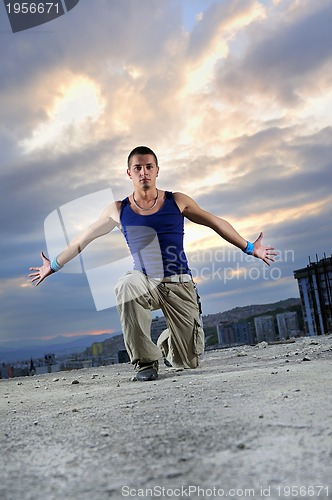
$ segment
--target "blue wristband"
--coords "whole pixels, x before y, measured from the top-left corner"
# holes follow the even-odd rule
[[[51,267],[52,271],[56,272],[60,270],[63,266],[60,266],[56,258],[55,258],[51,261],[50,265],[50,269]]]
[[[254,244],[248,241],[247,240],[247,245],[245,249],[242,251],[248,255],[253,255],[254,251]]]

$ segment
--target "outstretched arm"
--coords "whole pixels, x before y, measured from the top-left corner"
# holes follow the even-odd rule
[[[225,220],[218,217],[202,209],[193,199],[186,195],[181,193],[174,193],[174,197],[177,204],[183,215],[191,221],[211,228],[224,239],[230,243],[244,251],[246,248],[248,242],[234,229],[232,225]],[[267,265],[271,265],[269,261],[274,261],[274,256],[276,253],[273,247],[269,246],[265,247],[261,243],[263,236],[262,231],[252,245],[254,245],[253,255],[258,258],[262,259]]]
[[[67,263],[75,257],[91,242],[97,238],[110,232],[117,226],[119,226],[119,212],[120,202],[116,202],[104,210],[96,222],[83,231],[69,243],[68,247],[59,254],[56,259],[59,267],[63,267]],[[30,270],[35,272],[29,274],[32,283],[34,281],[37,287],[45,278],[54,273],[50,266],[51,262],[42,251],[41,253],[42,263],[41,267],[31,267]]]

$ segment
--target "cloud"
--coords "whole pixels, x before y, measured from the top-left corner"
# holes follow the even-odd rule
[[[182,2],[175,0],[99,0],[95,2],[81,2],[72,12],[43,28],[15,35],[2,34],[7,49],[1,53],[0,96],[1,123],[0,134],[0,219],[3,241],[1,251],[2,271],[1,275],[3,335],[12,336],[67,332],[111,327],[118,321],[115,311],[96,314],[86,277],[59,273],[38,289],[22,286],[29,266],[38,263],[40,250],[45,248],[43,225],[48,214],[64,204],[86,195],[111,187],[116,199],[122,199],[131,192],[132,187],[125,173],[127,153],[138,144],[145,144],[155,149],[160,161],[159,188],[189,193],[204,208],[230,221],[247,239],[263,228],[267,240],[283,250],[294,249],[296,261],[283,263],[281,280],[243,280],[243,270],[223,285],[218,278],[201,280],[200,286],[206,311],[212,312],[236,305],[248,305],[248,295],[260,301],[284,298],[296,293],[296,284],[292,277],[292,268],[304,266],[308,256],[330,251],[331,122],[331,4],[325,0],[314,2],[267,2],[231,0],[201,3],[195,11],[192,2],[185,4],[195,22],[190,32],[182,21]],[[189,256],[199,249],[231,248],[210,230],[188,223],[186,227]],[[106,262],[111,247],[121,254],[121,245],[107,237],[89,249],[89,258]],[[49,322],[49,303],[56,312],[57,322]],[[40,320],[34,323],[38,311]]]
[[[190,61],[196,65],[200,64],[204,58],[214,52],[221,39],[227,44],[232,38],[236,32],[251,24],[254,20],[261,19],[265,14],[265,10],[262,4],[254,0],[234,1],[228,0],[221,2],[215,2],[207,8],[200,18],[201,19],[194,28],[191,34],[187,53]]]
[[[260,99],[276,100],[282,104],[292,107],[300,106],[308,94],[319,94],[324,87],[328,87],[331,77],[330,62],[332,57],[329,48],[332,42],[332,34],[330,28],[330,24],[332,17],[332,7],[330,3],[323,2],[315,4],[314,11],[309,11],[304,1],[304,13],[293,20],[291,16],[282,19],[268,31],[251,28],[248,47],[243,57],[233,57],[231,54],[219,68],[216,88],[221,98],[233,101],[239,96],[242,101],[250,100],[252,95],[259,95]]]

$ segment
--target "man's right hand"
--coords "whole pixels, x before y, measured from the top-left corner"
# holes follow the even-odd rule
[[[45,256],[43,252],[41,252],[42,264],[42,266],[38,267],[32,267],[28,269],[35,272],[31,273],[28,275],[31,280],[32,284],[34,281],[37,287],[47,276],[48,276],[54,273],[50,266],[50,259],[49,259]]]

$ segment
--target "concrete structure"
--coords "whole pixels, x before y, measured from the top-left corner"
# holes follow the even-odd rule
[[[257,343],[264,341],[268,342],[272,342],[276,340],[276,334],[274,317],[270,315],[268,316],[262,316],[254,318],[255,327],[256,333],[256,339]]]
[[[271,345],[261,350],[248,346],[245,350],[247,356],[239,356],[243,348],[216,350],[205,354],[203,363],[196,370],[170,371],[161,363],[159,380],[154,382],[132,382],[133,367],[124,364],[94,368],[67,373],[54,384],[54,374],[41,375],[37,384],[34,377],[28,377],[19,384],[11,380],[0,380],[0,488],[2,500],[118,500],[151,499],[244,500],[331,500],[332,482],[331,467],[332,411],[331,384],[332,336],[319,336],[313,353],[312,338],[296,339],[294,344]],[[301,362],[305,356],[309,356],[312,362]],[[80,380],[80,385],[72,385],[73,380]]]
[[[300,269],[294,271],[294,276],[298,283],[306,333],[308,336],[323,335],[332,331],[332,257],[325,257],[319,261],[316,255],[316,262],[312,263],[309,258],[309,263],[306,268]]]
[[[283,340],[288,339],[292,337],[299,337],[300,333],[298,321],[297,314],[294,310],[293,312],[287,312],[276,315],[278,328],[279,340]]]
[[[56,363],[49,365],[37,366],[35,370],[35,372],[37,375],[49,373],[55,373],[60,371],[61,370],[61,366],[60,363]]]
[[[217,325],[218,337],[218,342],[221,346],[225,347],[244,344],[254,344],[254,331],[253,324],[248,322],[240,322],[236,323],[226,322],[221,322]]]

